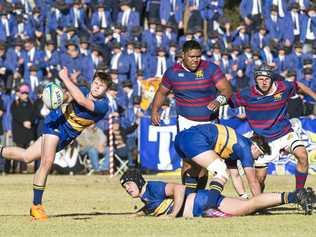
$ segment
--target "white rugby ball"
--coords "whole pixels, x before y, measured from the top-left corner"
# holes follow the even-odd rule
[[[48,83],[45,87],[43,91],[43,101],[46,106],[50,109],[56,109],[62,105],[63,103],[63,96],[64,98],[63,92],[61,87],[55,83]]]

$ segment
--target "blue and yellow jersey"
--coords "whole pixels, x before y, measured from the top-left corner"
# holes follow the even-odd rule
[[[250,139],[246,138],[239,134],[233,129],[227,126],[216,124],[205,124],[195,126],[183,131],[179,132],[176,137],[175,143],[175,147],[177,152],[182,158],[187,159],[191,159],[200,154],[206,151],[211,150],[215,151],[222,159],[229,160],[240,160],[243,167],[253,167],[253,160],[251,150],[251,143]]]
[[[141,200],[145,205],[145,212],[147,215],[158,216],[165,214],[171,213],[173,205],[173,200],[168,198],[166,195],[165,190],[166,184],[165,182],[157,181],[148,181],[146,187],[146,189],[143,195],[142,194]]]
[[[70,132],[74,134],[78,134],[78,135],[86,128],[102,119],[104,117],[108,110],[108,101],[107,97],[103,97],[102,99],[97,99],[99,100],[94,101],[94,111],[90,111],[80,105],[75,101],[74,100],[70,103],[64,107],[61,108],[64,117],[66,122],[65,124],[69,129]],[[89,90],[85,87],[81,87],[80,89],[85,96],[88,96]]]
[[[94,111],[90,111],[80,105],[74,100],[68,104],[50,112],[45,118],[43,129],[43,134],[52,134],[58,136],[60,139],[57,149],[57,151],[61,150],[75,138],[87,127],[99,121],[104,117],[108,110],[108,100],[105,96],[104,98],[94,101]],[[80,89],[85,96],[88,96],[89,91],[88,88],[80,87]]]

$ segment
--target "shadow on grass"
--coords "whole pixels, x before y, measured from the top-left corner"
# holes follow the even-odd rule
[[[78,220],[87,219],[91,219],[91,217],[96,216],[118,216],[131,215],[136,213],[134,212],[90,212],[88,213],[69,213],[63,214],[49,215],[49,218],[69,217],[75,217],[72,219]],[[30,215],[22,214],[23,215],[19,214],[15,215],[16,214],[7,214],[9,215],[4,214],[2,215],[0,215],[0,217],[23,217],[28,216]]]

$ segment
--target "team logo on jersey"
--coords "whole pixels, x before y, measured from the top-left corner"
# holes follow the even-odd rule
[[[196,79],[200,79],[204,78],[204,72],[202,70],[198,70],[197,72],[196,70],[195,76],[196,74]]]
[[[282,99],[282,93],[277,93],[279,94],[276,94],[273,96],[275,101],[278,101]]]

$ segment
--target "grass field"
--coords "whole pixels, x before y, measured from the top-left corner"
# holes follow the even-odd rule
[[[1,191],[0,206],[0,236],[125,236],[174,236],[257,236],[271,237],[278,236],[316,236],[316,213],[312,216],[305,216],[298,212],[294,206],[287,206],[272,209],[270,215],[259,215],[221,219],[213,219],[205,218],[168,220],[151,217],[132,217],[127,214],[134,212],[135,205],[139,208],[143,205],[139,202],[131,199],[120,186],[118,178],[110,178],[106,176],[49,176],[47,191],[44,195],[44,203],[50,219],[45,222],[32,222],[28,214],[32,197],[32,175],[9,175],[0,178]],[[267,184],[267,191],[289,191],[294,187],[294,177],[286,176],[269,176]],[[178,181],[177,176],[147,176],[148,179]],[[309,178],[308,185],[316,188],[316,176]],[[234,195],[232,187],[229,183],[225,188],[224,193]]]

